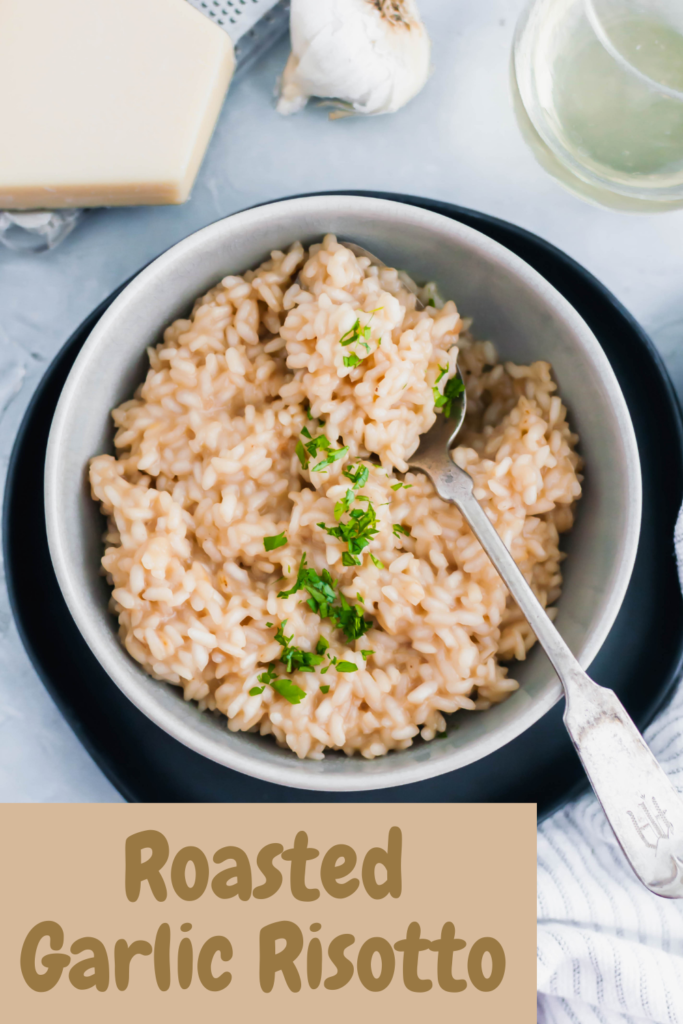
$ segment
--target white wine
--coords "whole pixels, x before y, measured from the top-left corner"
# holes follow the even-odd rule
[[[622,17],[618,16],[619,3],[609,3],[608,18],[601,18],[601,5],[590,0],[552,0],[541,5],[519,38],[514,62],[517,114],[525,135],[546,167],[570,188],[595,201],[627,209],[669,208],[683,205],[683,32],[648,13],[635,13],[637,4],[625,3]]]

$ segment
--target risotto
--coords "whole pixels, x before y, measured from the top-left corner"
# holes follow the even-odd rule
[[[492,342],[474,340],[453,301],[442,302],[432,285],[420,290],[404,273],[368,265],[330,235],[307,251],[298,242],[242,276],[229,276],[197,301],[190,318],[173,322],[149,354],[150,370],[135,396],[114,411],[116,457],[101,454],[90,462],[91,491],[109,520],[102,566],[113,588],[111,603],[125,648],[153,677],[183,688],[185,699],[226,717],[228,729],[268,734],[303,758],[321,759],[328,748],[373,758],[444,734],[451,713],[486,709],[519,687],[502,662],[524,659],[535,638],[459,511],[439,498],[426,475],[409,472],[409,458],[457,389],[456,360],[466,384],[469,411],[453,458],[473,476],[477,496],[544,607],[556,602],[562,584],[559,534],[572,526],[574,505],[581,493],[580,458],[548,363],[501,364]]]

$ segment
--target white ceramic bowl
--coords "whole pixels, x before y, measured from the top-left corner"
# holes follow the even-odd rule
[[[427,779],[482,758],[523,732],[549,710],[561,696],[561,686],[539,648],[513,670],[522,687],[505,702],[484,713],[458,713],[458,728],[437,743],[416,742],[410,749],[372,761],[331,753],[322,761],[301,761],[268,738],[227,731],[225,719],[199,712],[195,704],[182,701],[181,690],[150,678],[119,644],[115,621],[107,609],[109,589],[99,572],[104,522],[87,486],[87,461],[95,454],[113,450],[110,410],[131,395],[147,370],[146,346],[156,344],[164,327],[190,310],[194,299],[227,274],[238,274],[298,239],[308,245],[329,231],[368,248],[391,266],[404,268],[419,281],[435,280],[444,295],[454,298],[464,316],[473,316],[476,336],[493,339],[503,357],[525,364],[539,358],[550,360],[586,463],[585,490],[574,529],[567,538],[564,588],[555,624],[584,667],[589,665],[603,642],[622,603],[635,559],[641,515],[641,478],[635,436],[624,399],[613,372],[594,335],[569,303],[535,271],[505,248],[469,227],[423,209],[381,199],[328,195],[287,200],[239,213],[206,227],[173,247],[139,274],[106,311],[79,354],[63,390],[51,429],[46,462],[46,517],[51,556],[67,604],[83,636],[108,674],[143,713],[182,743],[226,766],[273,783],[325,791],[377,789]]]

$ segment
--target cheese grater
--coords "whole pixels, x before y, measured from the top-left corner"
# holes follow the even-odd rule
[[[289,22],[290,0],[187,0],[192,6],[226,31],[231,38],[235,47],[236,67],[236,76],[244,72],[251,64],[286,32]]]
[[[235,49],[236,66],[234,79],[242,74],[287,31],[289,23],[290,0],[186,0],[192,6],[226,32],[232,39]],[[61,209],[54,211],[32,211],[22,212],[0,211],[0,243],[13,250],[38,252],[53,248],[70,233],[85,213],[81,209]]]

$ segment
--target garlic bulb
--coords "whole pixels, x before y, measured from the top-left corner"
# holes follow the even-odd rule
[[[290,22],[292,50],[282,78],[277,110],[284,115],[300,111],[312,96],[334,98],[342,111],[369,114],[391,113],[402,107],[422,89],[429,74],[430,42],[414,0],[292,0]]]

